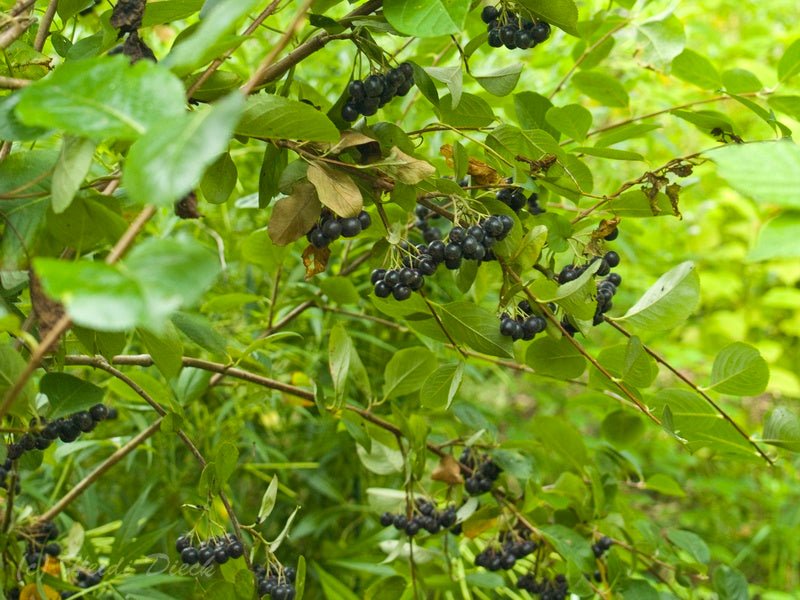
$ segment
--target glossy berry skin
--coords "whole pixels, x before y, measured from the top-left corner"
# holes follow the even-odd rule
[[[370,227],[372,222],[369,214],[365,211],[361,211],[357,217],[361,225],[362,231]]]
[[[508,49],[512,49],[516,48],[515,40],[518,29],[513,25],[506,25],[500,29],[500,36],[503,43]]]
[[[227,562],[229,558],[226,548],[217,548],[214,552],[214,558],[215,562],[219,564],[223,564]]]
[[[445,247],[444,254],[445,260],[455,261],[461,258],[462,254],[462,247],[455,243],[450,243]]]
[[[195,548],[191,547],[185,547],[181,552],[181,559],[184,564],[191,565],[197,564],[199,560],[199,556],[198,552]]]
[[[605,254],[604,259],[609,266],[609,267],[614,268],[619,265],[620,261],[620,257],[615,251],[610,251]]]
[[[544,22],[540,21],[533,25],[530,31],[534,41],[537,43],[541,43],[545,41],[549,38],[551,31],[550,25]]]
[[[374,288],[374,292],[377,297],[382,298],[387,298],[392,293],[392,289],[385,281],[381,281],[376,283]]]
[[[228,556],[232,559],[237,559],[244,555],[244,547],[240,542],[236,541],[227,546],[227,552]]]
[[[517,31],[515,35],[515,44],[517,48],[522,49],[526,49],[530,48],[534,41],[531,33],[523,29]]]
[[[380,97],[384,90],[385,86],[384,78],[379,75],[371,75],[364,80],[364,86],[365,92],[368,97]]]
[[[344,121],[348,122],[352,122],[358,119],[359,115],[359,111],[356,107],[356,105],[351,102],[346,102],[342,107],[341,112],[341,116]]]
[[[105,405],[101,404],[96,404],[89,409],[89,413],[94,420],[99,422],[109,418],[109,409]]]
[[[184,535],[180,535],[176,540],[175,545],[177,552],[181,553],[185,549],[191,546],[191,542],[189,538]]]
[[[373,285],[383,280],[386,273],[386,269],[374,269],[371,275],[371,282]]]
[[[324,248],[331,242],[319,228],[314,228],[308,235],[308,240],[314,247],[319,248]]]
[[[607,281],[611,283],[615,286],[620,286],[622,281],[622,277],[618,274],[616,273],[612,273],[607,276]]]
[[[352,100],[357,101],[363,100],[366,96],[364,85],[360,80],[355,80],[350,83],[348,87],[348,94]]]
[[[358,217],[351,217],[349,218],[341,219],[341,235],[346,238],[351,238],[357,236],[362,230],[361,222],[359,221]]]
[[[412,291],[411,288],[405,285],[399,285],[392,290],[392,294],[395,300],[402,301],[408,299],[411,295]]]
[[[503,46],[501,35],[499,29],[496,28],[489,31],[487,41],[489,46],[495,48],[499,48]]]
[[[323,233],[328,239],[332,241],[338,238],[341,234],[342,230],[342,226],[340,222],[336,219],[331,219],[323,222],[321,229]]]
[[[499,16],[499,12],[496,7],[491,6],[487,6],[483,8],[481,14],[481,18],[483,22],[488,24],[496,20]]]
[[[619,235],[619,229],[617,228],[603,238],[607,241],[612,241],[617,239]]]

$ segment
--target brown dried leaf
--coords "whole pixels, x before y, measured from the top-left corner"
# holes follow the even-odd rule
[[[299,182],[292,190],[292,194],[276,202],[273,208],[268,227],[268,233],[271,239],[276,245],[284,246],[301,238],[310,230],[319,219],[321,212],[321,205],[316,193],[314,186],[306,182]]]
[[[682,216],[679,209],[679,203],[680,195],[682,188],[678,183],[672,183],[674,184],[667,185],[665,189],[665,194],[669,197],[675,216],[676,216],[682,219]]]
[[[345,131],[341,133],[340,140],[334,144],[329,146],[329,153],[338,154],[348,148],[365,144],[375,143],[375,140],[361,133],[354,131]]]
[[[306,279],[310,279],[316,275],[325,271],[331,252],[329,247],[317,248],[310,244],[304,251],[302,255],[303,263],[306,269]]]
[[[436,173],[436,169],[426,161],[415,158],[404,153],[398,147],[393,147],[386,161],[392,163],[387,169],[397,180],[405,184],[414,185]]]
[[[197,219],[202,217],[198,210],[198,204],[196,194],[193,190],[174,204],[174,211],[175,215],[182,219]]]
[[[130,58],[131,65],[141,60],[145,59],[157,62],[155,55],[149,47],[141,40],[137,31],[132,31],[126,39],[122,47],[122,54]]]
[[[37,275],[32,270],[30,273],[30,293],[33,309],[39,321],[39,331],[40,339],[44,339],[57,323],[65,314],[65,310],[62,304],[46,296],[42,288],[41,283]]]
[[[601,240],[616,230],[621,219],[618,216],[611,219],[604,219],[592,233],[591,236],[592,241]]]
[[[363,198],[360,190],[347,173],[324,166],[314,161],[309,167],[307,173],[308,180],[315,187],[320,202],[329,208],[340,217],[350,217],[357,216],[363,208]]]
[[[449,454],[445,454],[440,460],[439,465],[432,471],[431,478],[434,480],[444,482],[450,485],[454,485],[463,483],[463,479],[458,461]]]
[[[473,185],[488,186],[504,183],[504,179],[500,174],[487,164],[475,158],[469,158],[468,162],[467,173],[471,176]],[[451,145],[446,144],[440,147],[440,152],[445,158],[448,166],[453,167],[453,149]]]

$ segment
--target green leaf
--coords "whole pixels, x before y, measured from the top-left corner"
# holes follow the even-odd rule
[[[474,79],[488,92],[493,95],[501,97],[508,95],[513,91],[519,81],[522,69],[522,64],[516,64],[503,67],[491,73],[484,75],[473,75]]]
[[[557,140],[561,134],[546,121],[546,114],[553,105],[551,101],[546,97],[535,92],[524,91],[514,95],[514,103],[515,111],[520,128],[524,130],[532,130],[541,129],[545,131]]]
[[[387,475],[399,472],[403,469],[404,462],[402,453],[398,450],[390,448],[374,439],[372,439],[369,451],[359,444],[356,445],[357,454],[361,462],[365,468],[374,473],[380,475]]]
[[[683,23],[671,13],[666,16],[653,19],[645,22],[638,27],[638,39],[642,51],[639,59],[646,65],[653,67],[657,70],[664,70],[683,50],[686,42]]]
[[[267,489],[262,497],[257,519],[257,523],[262,523],[271,513],[276,503],[279,481],[275,474],[270,481]]]
[[[174,0],[170,1],[148,2],[146,6],[143,21],[143,26],[147,27],[184,19],[193,15],[199,11],[207,0]]]
[[[395,354],[385,367],[384,378],[384,398],[398,397],[419,390],[426,379],[437,368],[437,358],[431,351],[423,347],[414,347],[401,350]]]
[[[587,571],[594,568],[595,563],[595,559],[589,543],[584,537],[572,529],[561,525],[547,525],[538,527],[543,536],[553,547],[558,553],[568,561],[573,563],[583,571]]]
[[[449,408],[460,387],[462,381],[464,368],[464,362],[460,362],[453,364],[447,364],[440,367],[428,376],[422,386],[420,393],[420,402],[423,407],[432,409]]]
[[[101,388],[89,382],[65,373],[52,372],[44,375],[40,382],[40,392],[47,396],[52,409],[48,416],[51,420],[87,409],[94,405],[102,402],[105,391]]]
[[[766,99],[769,105],[776,110],[784,113],[796,120],[800,120],[800,96],[794,95],[771,96]],[[0,122],[0,133],[2,133],[2,125]]]
[[[279,194],[279,183],[281,174],[286,168],[288,164],[288,151],[284,148],[280,148],[268,143],[266,147],[259,176],[259,207],[264,208],[268,206],[273,198]]]
[[[326,115],[307,104],[277,96],[259,94],[248,98],[244,112],[235,130],[235,134],[253,137],[275,139],[289,139],[328,142],[335,142],[339,140],[339,131]]]
[[[501,335],[496,315],[470,302],[458,301],[438,307],[437,312],[445,328],[456,342],[465,344],[475,351],[494,356],[512,357],[512,344],[510,338]]]
[[[528,348],[524,361],[539,374],[565,380],[578,378],[584,371],[586,367],[586,360],[574,346],[564,337],[558,340],[548,337],[543,337],[533,341]]]
[[[784,82],[800,72],[800,39],[793,41],[786,50],[779,61],[777,69],[778,78],[780,82]]]
[[[717,165],[719,175],[738,191],[759,201],[794,208],[800,208],[800,196],[797,192],[800,187],[800,147],[789,141],[780,141],[751,144],[726,146],[708,154]]]
[[[520,4],[533,13],[534,15],[547,22],[558,27],[573,36],[578,36],[577,24],[579,15],[576,3],[572,0],[520,0]]]
[[[239,451],[237,447],[234,443],[228,441],[224,441],[217,445],[214,460],[216,478],[218,486],[223,486],[228,480],[236,469],[239,456]]]
[[[800,452],[800,418],[785,407],[777,407],[768,414],[764,426],[762,442],[796,452]]]
[[[114,564],[119,564],[123,566],[135,558],[134,555],[126,555],[125,548],[130,544],[131,540],[135,539],[148,517],[152,515],[158,507],[158,503],[149,501],[148,497],[151,487],[147,486],[141,493],[124,515],[120,528],[117,530],[111,550],[110,560],[114,560]]]
[[[188,38],[181,39],[164,59],[161,63],[179,76],[187,75],[197,68],[209,62],[220,53],[220,45],[234,30],[235,26],[259,4],[259,0],[222,0],[216,4],[210,12],[202,18],[199,25]],[[227,43],[224,48],[235,46],[235,43]]]
[[[667,538],[677,547],[689,553],[696,562],[704,564],[710,562],[710,552],[704,540],[696,534],[690,531],[675,529],[671,529],[667,531]]]
[[[390,25],[400,32],[417,37],[434,37],[458,33],[462,31],[470,4],[469,0],[385,0],[383,4],[385,16]]]
[[[35,269],[42,281],[43,286],[47,294],[63,303],[69,316],[76,324],[101,331],[121,331],[132,328],[146,320],[147,307],[143,293],[137,282],[113,267],[100,263],[86,261],[70,262],[53,259],[39,258],[34,261]]]
[[[585,94],[598,102],[603,106],[624,108],[628,106],[629,100],[628,93],[618,79],[608,74],[602,72],[591,70],[593,71],[580,71],[573,76],[573,82],[578,89]]]
[[[151,238],[135,246],[121,265],[137,283],[142,291],[147,305],[147,317],[141,322],[157,329],[161,327],[165,319],[178,308],[192,305],[198,301],[215,280],[219,272],[218,260],[213,253],[192,238],[179,236],[168,239]]]
[[[345,328],[341,323],[337,323],[331,331],[328,347],[329,359],[329,369],[333,383],[335,393],[337,400],[341,400],[344,396],[347,381],[350,367],[351,359],[354,349],[353,343]]]
[[[614,160],[635,161],[645,161],[644,157],[639,153],[602,147],[587,147],[583,146],[570,148],[570,152]]]
[[[0,99],[0,139],[13,141],[20,140],[30,140],[35,139],[45,134],[48,130],[38,127],[30,127],[23,124],[15,114],[15,109],[21,99],[21,94],[16,93]]]
[[[450,67],[429,67],[425,68],[426,73],[432,78],[446,84],[447,87],[451,94],[451,108],[456,109],[460,101],[463,90],[463,72],[461,64]]]
[[[147,60],[140,61],[131,67],[125,56],[115,56],[64,63],[48,77],[22,90],[21,99],[16,109],[17,116],[26,125],[60,129],[75,135],[98,140],[113,138],[128,140],[134,140],[157,124],[182,117],[185,110],[184,88],[180,81],[167,71]]]
[[[671,329],[677,326],[687,319],[699,304],[699,280],[692,262],[684,262],[660,277],[630,309],[622,317],[614,318],[615,321],[638,328],[658,331]]]
[[[229,153],[225,152],[207,168],[200,183],[200,188],[205,199],[209,202],[216,204],[221,204],[226,202],[235,188],[238,178],[238,173],[237,168]]]
[[[602,421],[601,428],[604,437],[621,446],[629,446],[635,444],[641,437],[645,430],[644,424],[639,416],[628,411],[624,410],[617,410],[607,415]]]
[[[491,124],[495,118],[491,107],[486,101],[479,97],[464,92],[456,110],[452,108],[452,98],[449,94],[441,98],[438,110],[439,117],[441,121],[455,127],[485,127]]]
[[[203,317],[187,313],[177,312],[171,316],[172,323],[192,341],[199,346],[218,356],[226,356],[227,340],[222,335],[215,331],[208,320]]]
[[[182,368],[183,344],[177,330],[173,324],[167,321],[156,332],[141,328],[138,332],[146,349],[153,359],[156,366],[166,378],[176,377]]]
[[[578,104],[572,104],[562,107],[553,107],[548,110],[545,117],[548,123],[560,132],[574,140],[582,141],[586,139],[586,135],[591,127],[593,119],[590,111]]]
[[[714,571],[712,579],[715,590],[718,596],[719,600],[749,600],[748,583],[746,578],[741,572],[726,565],[720,565]]]
[[[704,89],[715,90],[720,88],[722,84],[719,72],[715,66],[705,57],[690,49],[685,49],[682,53],[675,57],[672,63],[672,73],[683,80],[696,85]]]
[[[205,170],[228,146],[234,127],[240,116],[245,101],[237,91],[209,108],[163,122],[131,146],[123,174],[123,183],[133,200],[142,204],[171,205],[191,191],[199,182]]]
[[[317,563],[312,563],[313,567],[318,579],[326,600],[359,600],[359,597],[351,591],[345,583],[339,578],[326,572]]]
[[[769,379],[769,367],[756,348],[744,343],[736,342],[723,349],[716,357],[712,370],[710,388],[720,393],[741,396],[751,396],[760,394],[766,389]]]
[[[664,474],[657,473],[647,479],[645,483],[646,489],[651,490],[663,495],[678,497],[685,497],[686,495],[679,483],[672,478]]]
[[[666,389],[661,391],[647,402],[657,415],[663,415],[667,409],[671,419],[662,419],[669,430],[684,440],[691,452],[703,447],[708,447],[727,454],[735,454],[757,458],[758,454],[745,436],[741,435],[733,425],[725,419],[701,397],[693,392],[680,389]]]
[[[57,214],[62,213],[72,202],[90,168],[96,145],[93,141],[83,138],[67,136],[63,140],[61,152],[52,177],[52,209]]]
[[[729,93],[737,94],[754,93],[763,89],[763,85],[756,75],[747,70],[738,68],[723,70],[722,77],[722,81],[725,88]],[[771,103],[773,96],[769,96],[767,100]]]
[[[15,384],[18,378],[26,368],[26,361],[22,358],[18,352],[14,350],[10,344],[0,345],[0,398],[4,398],[9,389]],[[33,382],[29,380],[24,386],[12,404],[10,410],[11,413],[19,416],[26,415],[32,408],[33,401],[36,394],[35,388]]]
[[[560,418],[548,416],[537,416],[531,424],[531,429],[536,440],[549,452],[554,452],[560,455],[562,459],[573,466],[579,473],[587,463],[588,457],[582,436],[574,427]]]

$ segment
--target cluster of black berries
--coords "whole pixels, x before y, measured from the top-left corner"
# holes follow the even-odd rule
[[[24,558],[30,571],[36,570],[42,563],[45,556],[58,556],[61,551],[60,545],[52,541],[58,537],[59,533],[58,527],[49,520],[39,525],[32,531],[27,543]]]
[[[382,74],[374,74],[367,77],[363,80],[353,80],[348,87],[348,99],[342,108],[341,115],[343,120],[350,122],[355,121],[360,115],[369,116],[376,114],[377,110],[385,105],[397,96],[404,96],[410,91],[414,84],[414,76],[413,69],[410,63],[402,63],[401,65]]]
[[[549,38],[551,31],[550,25],[542,21],[533,21],[521,18],[520,16],[508,11],[501,12],[497,7],[487,6],[482,10],[481,18],[487,25],[489,46],[496,48],[503,46],[511,50],[532,48],[545,41]]]
[[[13,467],[13,462],[9,457],[0,468],[0,488],[4,489],[8,489],[9,481],[9,475]],[[19,494],[21,490],[20,482],[17,479],[15,486],[15,493]]]
[[[92,431],[98,423],[104,420],[116,418],[117,411],[102,404],[93,405],[88,411],[81,411],[65,417],[59,418],[48,422],[42,417],[37,422],[44,426],[38,431],[22,435],[16,443],[9,444],[7,448],[7,459],[16,460],[29,450],[45,450],[57,438],[66,443],[73,442],[83,433]],[[36,425],[37,421],[33,421],[31,426]]]
[[[526,299],[517,304],[518,312],[516,318],[512,318],[508,313],[501,314],[500,329],[500,334],[510,337],[515,341],[520,339],[528,341],[534,339],[535,336],[546,329],[546,321],[543,317],[533,314],[530,304]]]
[[[563,284],[577,279],[595,262],[600,261],[600,265],[595,275],[603,277],[610,274],[611,269],[619,265],[620,261],[619,255],[613,251],[609,251],[600,259],[596,258],[587,264],[578,266],[572,265],[566,265],[561,271],[558,276],[558,283]]]
[[[494,482],[503,470],[493,462],[489,456],[484,454],[477,460],[470,448],[465,448],[462,453],[459,459],[460,463],[471,470],[471,474],[466,478],[464,486],[467,493],[472,496],[476,496],[490,491]]]
[[[513,568],[517,560],[525,557],[531,554],[536,550],[537,546],[535,541],[524,539],[507,539],[500,548],[491,545],[486,548],[475,557],[475,566],[483,567],[490,571],[508,570]]]
[[[323,212],[319,222],[305,235],[310,244],[317,248],[322,248],[327,246],[340,237],[351,238],[356,236],[371,226],[371,217],[367,212],[362,210],[357,217],[340,217],[326,209]]]
[[[527,198],[522,187],[503,187],[496,192],[495,197],[517,213],[523,208],[527,207],[529,212],[533,215],[537,215],[546,211],[538,204],[538,193],[532,192]],[[508,183],[511,183],[511,179],[507,179]]]
[[[256,575],[256,586],[259,597],[264,597],[268,596],[273,600],[293,600],[296,594],[296,590],[294,584],[296,577],[296,570],[289,566],[281,571],[277,565],[270,565],[268,569],[262,565],[258,565],[253,568]]]
[[[569,595],[568,584],[566,578],[563,574],[558,574],[551,580],[543,578],[538,582],[532,574],[525,574],[518,579],[517,584],[518,588],[540,596],[541,600],[565,600]]]
[[[424,283],[424,276],[434,274],[440,264],[444,263],[447,269],[453,270],[460,268],[463,258],[487,262],[495,259],[491,246],[505,238],[514,225],[513,219],[506,215],[493,215],[467,228],[455,226],[450,230],[447,243],[440,239],[434,239],[427,244],[420,244],[414,247],[415,254],[411,254],[411,245],[402,248],[410,254],[403,259],[403,269],[375,269],[370,277],[377,297],[385,298],[391,295],[397,300],[407,300],[412,292],[421,289]]]
[[[381,515],[380,522],[384,527],[393,526],[398,530],[403,531],[409,536],[414,536],[422,529],[433,535],[443,529],[449,529],[456,534],[460,533],[460,525],[456,525],[456,509],[454,505],[450,505],[440,512],[433,503],[420,498],[416,502],[416,509],[410,518],[404,513],[395,514],[386,512]]]
[[[602,536],[597,542],[592,545],[592,550],[596,558],[600,558],[611,548],[613,544],[613,540],[606,536]]]
[[[100,584],[105,574],[105,567],[101,567],[95,571],[78,570],[76,576],[76,586],[83,589],[94,587]],[[61,598],[68,598],[78,593],[76,592],[65,591],[61,593]]]
[[[621,275],[615,273],[611,273],[611,269],[619,265],[620,261],[619,255],[613,251],[609,251],[601,259],[595,258],[592,262],[580,266],[566,265],[557,276],[558,283],[563,284],[578,279],[590,265],[599,260],[601,264],[595,274],[606,278],[597,284],[597,306],[593,320],[593,325],[597,326],[604,322],[604,314],[613,307],[612,299],[622,281]],[[568,334],[573,335],[578,331],[565,317],[561,323]],[[616,236],[616,229],[614,235],[613,240]]]
[[[224,564],[230,559],[237,559],[244,554],[243,544],[237,539],[230,535],[215,537],[202,542],[196,547],[192,545],[192,541],[188,535],[182,535],[176,540],[175,547],[185,565],[192,565],[199,564],[205,567],[215,564]]]

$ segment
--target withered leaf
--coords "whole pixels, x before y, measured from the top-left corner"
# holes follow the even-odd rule
[[[149,47],[141,40],[137,31],[132,31],[128,36],[125,41],[122,48],[122,53],[130,59],[131,65],[141,60],[145,59],[157,62],[155,55]]]
[[[47,296],[42,289],[41,283],[37,275],[32,270],[30,273],[30,294],[33,310],[39,321],[39,333],[40,339],[44,339],[57,323],[65,314],[65,310],[63,305]]]
[[[301,238],[310,230],[319,219],[321,212],[321,206],[315,190],[314,186],[306,182],[300,182],[293,187],[292,194],[276,202],[273,208],[268,227],[268,233],[271,239],[276,245],[284,246]]]
[[[398,147],[393,147],[389,155],[386,160],[389,164],[385,169],[399,181],[405,184],[414,185],[436,173],[436,169],[426,161],[415,158],[404,153]]]
[[[504,183],[504,178],[495,170],[487,164],[477,159],[470,157],[468,160],[467,172],[471,177],[473,185],[484,186],[489,186],[501,183]],[[453,168],[453,149],[451,145],[446,144],[440,147],[440,153],[445,157],[447,165]]]
[[[174,211],[175,215],[182,219],[197,219],[202,217],[198,210],[198,204],[196,194],[193,190],[174,204]]]
[[[443,482],[452,485],[461,484],[464,480],[462,476],[459,464],[451,454],[446,454],[441,458],[439,463],[430,476],[434,480]]]
[[[360,190],[349,175],[343,171],[330,168],[319,163],[315,162],[310,164],[307,173],[307,178],[316,189],[319,201],[340,217],[353,217],[358,215],[363,208],[363,198]]]
[[[120,30],[120,33],[132,32],[138,30],[141,26],[146,4],[146,0],[118,0],[112,12],[110,20],[112,27]]]
[[[310,279],[316,275],[325,271],[331,252],[330,247],[317,248],[310,244],[304,251],[302,255],[303,263],[306,269],[306,279]]]

